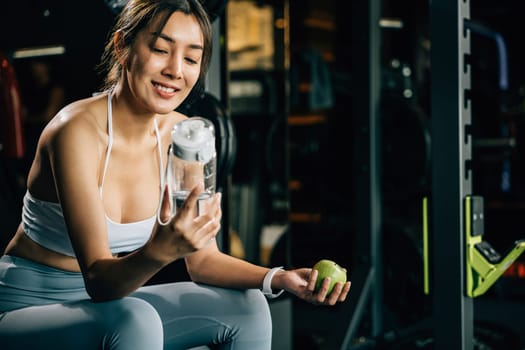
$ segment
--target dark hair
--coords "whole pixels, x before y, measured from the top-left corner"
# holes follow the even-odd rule
[[[212,30],[210,20],[206,11],[199,0],[129,0],[116,19],[113,29],[110,31],[106,45],[98,68],[105,76],[102,89],[106,90],[114,87],[118,81],[122,72],[122,66],[119,59],[128,55],[130,47],[133,45],[137,35],[140,31],[148,26],[158,17],[160,17],[158,28],[156,32],[157,37],[161,32],[172,13],[179,11],[185,14],[194,15],[200,25],[203,34],[204,44],[203,54],[201,62],[201,69],[198,81],[193,90],[204,90],[204,79],[211,58],[212,40]],[[121,39],[122,47],[116,50],[113,38],[117,31],[121,31]]]

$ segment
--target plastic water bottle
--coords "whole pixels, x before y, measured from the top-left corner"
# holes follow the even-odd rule
[[[190,192],[197,184],[204,183],[204,189],[199,196],[198,201],[197,215],[203,210],[203,206],[207,200],[211,198],[215,194],[216,186],[216,165],[215,130],[212,122],[207,119],[197,116],[183,120],[174,126],[170,136],[172,141],[168,150],[168,158],[165,176],[165,181],[169,191],[172,216],[176,214],[177,209],[181,207]]]

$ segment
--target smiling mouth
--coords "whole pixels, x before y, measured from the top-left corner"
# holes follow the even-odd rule
[[[178,91],[178,89],[170,87],[165,86],[157,83],[153,83],[154,87],[163,92],[169,93],[173,93],[177,91]]]

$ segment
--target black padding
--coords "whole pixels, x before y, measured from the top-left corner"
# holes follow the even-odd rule
[[[204,0],[200,2],[202,2],[207,11],[211,21],[213,22],[215,19],[221,16],[225,8],[228,1],[229,0]]]
[[[422,194],[427,193],[431,175],[431,144],[430,119],[420,107],[408,100],[402,97],[384,94],[381,102],[382,154],[383,189],[385,198],[403,198],[414,197],[421,198]]]

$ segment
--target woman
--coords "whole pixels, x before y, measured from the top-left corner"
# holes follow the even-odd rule
[[[42,134],[29,176],[21,224],[0,261],[0,343],[3,349],[182,349],[204,344],[218,344],[221,349],[270,349],[272,331],[268,305],[263,292],[272,297],[272,290],[285,290],[311,303],[329,305],[344,301],[351,285],[338,283],[331,295],[327,295],[328,279],[317,293],[313,293],[317,272],[307,268],[288,271],[257,266],[220,252],[215,241],[221,222],[220,194],[216,195],[203,213],[194,216],[197,197],[202,185],[197,185],[174,217],[170,219],[169,201],[163,187],[162,175],[172,126],[186,117],[174,111],[202,81],[211,56],[211,25],[198,0],[130,0],[121,13],[104,54],[104,61],[108,68],[105,93],[70,104],[62,109],[47,126]],[[169,263],[185,258],[191,282],[143,286],[152,276]]]

